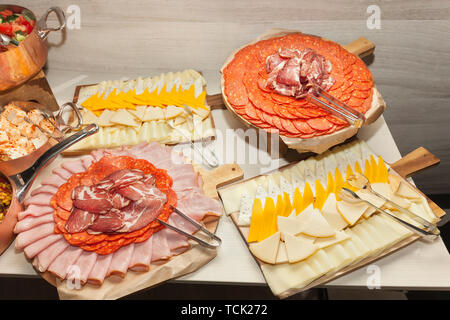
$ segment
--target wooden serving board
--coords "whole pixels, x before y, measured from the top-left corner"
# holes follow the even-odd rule
[[[403,157],[395,163],[389,164],[390,172],[396,173],[402,177],[404,181],[423,196],[427,201],[431,209],[438,219],[442,218],[447,213],[417,188],[406,180],[406,178],[433,166],[437,165],[441,160],[424,148],[420,147]],[[357,263],[349,265],[335,272],[320,277],[301,289],[291,289],[284,292],[278,297],[285,298],[297,293],[310,289],[319,285],[323,285],[330,281],[356,270],[388,255],[395,252],[400,249],[405,247],[421,238],[419,235],[414,234],[406,238],[374,255],[365,258]],[[249,231],[249,227],[242,227],[238,225],[238,211],[230,214],[233,222],[245,242],[248,246],[247,239]],[[261,268],[264,263],[252,255]],[[297,163],[292,163],[279,168],[280,169],[287,168]],[[257,178],[256,177],[244,180],[240,183]],[[277,169],[267,173],[269,174],[279,170]]]
[[[306,139],[285,137],[286,136],[279,135],[280,154],[286,153],[287,148],[295,149],[299,153],[313,152],[320,154],[332,147],[343,142],[357,134],[358,129],[352,126],[348,126],[331,134]],[[226,108],[243,122],[246,126],[261,129],[248,121],[236,112],[229,103],[224,92],[224,86],[225,80],[223,74],[224,69],[233,59],[235,54],[241,49],[248,45],[254,44],[259,41],[282,36],[293,33],[299,33],[300,31],[281,29],[273,29],[262,35],[252,42],[247,44],[236,50],[229,56],[221,69],[221,85],[222,97]],[[377,89],[374,80],[372,103],[370,108],[365,114],[366,117],[365,126],[369,125],[379,118],[386,108],[386,105],[381,95]],[[372,54],[375,49],[375,44],[363,37],[361,37],[348,44],[342,46],[348,51],[362,58]],[[269,150],[272,148],[269,145]]]
[[[128,270],[126,277],[123,279],[114,275],[106,278],[101,287],[89,284],[84,285],[80,290],[69,289],[64,281],[63,283],[52,274],[48,272],[41,273],[36,270],[45,280],[57,288],[60,299],[116,299],[148,288],[159,284],[165,281],[182,276],[197,270],[210,261],[217,255],[217,250],[203,247],[197,243],[192,241],[190,249],[178,255],[174,256],[165,263],[152,263],[148,272],[135,272]],[[207,170],[200,166],[194,164],[194,169],[200,174],[203,180],[203,190],[206,195],[210,197],[218,200],[217,188],[237,181],[243,179],[244,173],[237,163],[232,164],[225,164],[212,170]],[[208,230],[215,233],[220,219],[219,217],[209,216],[203,220],[203,223]],[[195,234],[202,239],[203,235]],[[44,176],[46,172],[41,172]]]

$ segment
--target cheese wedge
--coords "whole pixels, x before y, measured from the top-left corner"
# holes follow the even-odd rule
[[[167,119],[172,119],[180,115],[184,112],[184,109],[176,106],[170,105],[165,109],[165,115]]]
[[[331,237],[325,238],[316,238],[314,242],[315,246],[316,244],[318,248],[325,248],[334,244],[342,242],[348,239],[350,239],[350,236],[343,231],[337,231],[335,235]]]
[[[396,193],[399,187],[401,182],[402,182],[402,178],[400,176],[393,174],[389,174],[388,177],[389,184],[393,193]]]
[[[318,249],[318,248],[315,244],[301,238],[296,237],[290,234],[285,234],[285,242],[287,254],[288,259],[289,263],[293,263],[298,262],[307,258],[314,254]]]
[[[303,228],[302,233],[303,233],[309,236],[316,237],[324,238],[333,236],[336,234],[335,231],[328,223],[322,215],[319,210],[315,209],[311,215],[311,218],[309,219],[307,224]]]
[[[337,202],[336,197],[334,193],[331,193],[328,197],[323,206],[321,212],[323,216],[327,221],[328,223],[333,229],[338,231],[343,229],[347,227],[349,225],[348,224],[343,218],[338,211],[336,206]]]
[[[113,111],[106,109],[105,109],[98,118],[97,120],[97,124],[103,127],[112,126],[115,124],[110,121],[114,113]]]
[[[307,226],[305,225],[309,224],[309,220],[310,220],[314,211],[312,204],[309,206],[304,210],[298,214],[297,213],[296,219],[300,222],[302,226]]]
[[[353,226],[361,217],[368,208],[369,207],[367,204],[363,203],[351,203],[344,201],[338,201],[337,204],[337,209],[343,218],[349,225]]]
[[[280,264],[289,262],[288,261],[286,247],[285,243],[281,241],[279,245],[279,247],[276,259],[275,264]]]
[[[386,201],[381,198],[376,196],[372,193],[366,190],[360,189],[362,190],[357,190],[355,193],[362,199],[367,201],[380,208],[384,205],[385,205]]]
[[[302,232],[302,222],[295,218],[286,217],[282,216],[277,216],[277,227],[280,232],[289,234],[294,235],[296,235]]]
[[[165,118],[165,116],[162,108],[158,107],[148,106],[150,107],[147,107],[144,115],[142,121],[150,121],[161,120]]]
[[[144,116],[147,108],[147,106],[143,106],[141,105],[136,107],[136,110],[129,109],[128,111],[135,116],[138,120],[143,121]]]
[[[395,193],[398,196],[403,197],[409,199],[417,200],[421,198],[421,195],[417,192],[411,187],[406,183],[403,181],[401,181],[397,190]]]
[[[116,124],[127,126],[136,127],[140,126],[140,122],[136,121],[134,116],[124,109],[120,109],[116,111],[115,111],[111,118],[110,117],[110,122]]]
[[[249,247],[250,250],[253,255],[260,260],[266,263],[275,264],[278,253],[279,246],[280,242],[280,232],[276,232],[276,233],[265,239],[259,242],[250,244]]]
[[[89,125],[87,124],[97,123],[98,119],[98,117],[91,111],[87,109],[83,108],[81,112],[82,117],[83,121],[83,125]]]

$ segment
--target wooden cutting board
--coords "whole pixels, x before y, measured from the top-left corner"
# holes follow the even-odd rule
[[[174,278],[179,277],[197,270],[210,261],[217,255],[217,250],[203,247],[192,241],[191,248],[179,255],[173,257],[163,264],[151,264],[149,272],[136,272],[128,271],[124,280],[116,276],[109,276],[100,287],[88,284],[80,290],[67,289],[65,283],[58,280],[55,276],[48,272],[41,273],[36,270],[47,282],[58,288],[58,292],[61,299],[116,299],[148,288]],[[240,167],[235,164],[225,164],[212,170],[207,170],[197,165],[194,165],[195,170],[202,176],[203,182],[203,190],[206,195],[210,197],[218,200],[217,188],[237,181],[243,178],[244,173]],[[208,230],[215,233],[220,219],[211,215],[210,217],[202,221]],[[45,171],[41,174],[45,177]],[[47,174],[51,173],[50,169]]]
[[[402,177],[407,184],[424,196],[433,212],[439,219],[447,213],[413,185],[406,180],[406,178],[433,166],[438,165],[441,160],[424,148],[420,147],[402,158],[396,162],[389,165],[391,169]],[[352,264],[333,273],[325,275],[315,280],[305,287],[298,289],[289,290],[281,294],[279,298],[285,298],[292,295],[309,289],[319,285],[323,285],[330,281],[356,270],[396,251],[407,246],[421,238],[419,235],[414,234],[397,243],[393,246],[389,247],[375,255],[366,258],[355,264]],[[230,214],[232,220],[242,237],[244,242],[248,244],[246,240],[248,235],[249,227],[240,227],[237,222],[238,212]],[[264,263],[256,258],[252,255],[260,267]],[[294,163],[281,167],[280,169],[294,165]],[[245,180],[240,183],[257,178],[255,177]],[[266,173],[269,174],[277,170]]]

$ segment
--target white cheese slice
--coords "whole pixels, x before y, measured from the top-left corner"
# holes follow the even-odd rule
[[[421,195],[406,183],[403,181],[401,181],[399,186],[396,192],[394,193],[398,196],[410,199],[417,199],[421,198]]]
[[[277,196],[282,194],[280,187],[278,185],[270,175],[268,178],[268,196],[274,198],[272,199],[277,199]]]
[[[110,122],[126,126],[136,127],[140,126],[140,122],[136,121],[134,116],[124,109],[120,109],[116,111],[115,111],[110,120]]]
[[[337,202],[336,206],[338,211],[347,223],[352,226],[353,225],[357,222],[368,208],[367,204],[363,202],[357,203],[352,203],[344,201],[337,201]]]
[[[296,170],[291,169],[290,172],[291,176],[291,180],[294,191],[296,187],[297,188],[300,190],[304,190],[305,184],[304,178],[300,176]]]
[[[240,208],[238,219],[238,225],[241,226],[248,226],[250,225],[251,217],[252,213],[253,201],[254,198],[247,193],[248,192],[243,192],[242,194]]]
[[[371,254],[371,249],[365,244],[363,242],[352,230],[351,228],[348,228],[344,230],[344,232],[351,237],[351,240],[347,242],[351,242],[357,249],[360,253],[360,257],[358,258],[362,259],[366,257]]]
[[[323,160],[324,162],[324,168],[327,175],[330,171],[334,177],[334,174],[337,167],[338,169],[338,164],[336,158],[332,152],[330,151],[329,150],[326,156]]]
[[[277,216],[277,225],[278,231],[279,231],[284,234],[287,234],[296,235],[302,232],[302,228],[303,228],[301,221],[295,218],[291,217]]]
[[[128,111],[135,116],[138,120],[143,121],[143,120],[147,107],[148,106],[136,106],[136,110],[129,109]]]
[[[347,158],[345,153],[342,149],[342,147],[338,147],[332,150],[335,156],[338,166],[338,168],[340,171],[345,180],[347,168],[348,164],[350,164],[348,159]]]
[[[282,194],[287,193],[292,202],[293,199],[294,191],[294,190],[292,185],[282,174],[280,177],[280,189]]]
[[[327,173],[325,170],[323,161],[317,161],[316,164],[316,172],[315,170],[316,175],[316,179],[318,179],[322,184],[322,185],[326,187],[327,183]]]
[[[279,246],[280,242],[280,232],[276,232],[276,233],[269,237],[259,242],[250,244],[249,247],[250,250],[253,255],[260,260],[266,263],[275,264]]]
[[[97,123],[98,119],[98,117],[91,111],[87,109],[83,108],[81,111],[81,113],[83,121],[83,125],[88,125],[93,123]]]
[[[323,206],[321,211],[323,216],[327,221],[330,226],[335,230],[338,231],[343,229],[347,227],[348,223],[346,222],[338,211],[337,208],[337,202],[336,197],[334,193],[331,193],[328,197]]]
[[[218,191],[224,207],[225,213],[228,215],[235,212],[238,212],[240,208],[241,202],[242,201],[238,201],[235,199],[241,199],[241,195],[245,192],[249,193],[249,192],[244,186],[244,184],[237,184],[222,190],[220,188]]]
[[[337,244],[333,245],[323,249],[327,255],[332,264],[332,271],[338,270],[344,267],[350,263],[351,263],[353,259],[352,258],[343,248],[340,244]]]
[[[313,213],[314,215],[314,210],[312,204],[311,205],[304,209],[303,211],[296,215],[296,219],[299,220],[302,226],[305,227],[309,224],[310,219],[311,220]]]
[[[319,248],[325,248],[334,244],[342,242],[348,239],[350,239],[350,236],[343,231],[337,231],[335,235],[331,237],[325,238],[316,238],[314,242],[318,247]]]
[[[290,234],[285,234],[284,236],[287,254],[289,263],[295,263],[306,259],[315,253],[319,248],[313,243],[302,238],[296,237]]]
[[[303,233],[309,236],[322,238],[331,237],[336,234],[335,230],[331,227],[322,215],[318,209],[314,209],[313,213],[307,224],[303,228],[302,233]]]
[[[306,258],[306,263],[320,276],[321,276],[329,272],[332,268],[332,264],[326,253],[323,250],[319,249],[312,256],[307,259]]]
[[[184,112],[184,108],[179,107],[171,105],[169,105],[165,110],[165,115],[166,119],[172,119],[178,116]]]
[[[163,109],[159,107],[148,106],[145,111],[142,121],[153,121],[160,120],[165,118],[165,115]]]
[[[278,264],[287,263],[288,261],[287,253],[285,244],[284,242],[280,242],[276,259],[275,264]]]
[[[205,119],[209,116],[210,112],[211,111],[202,108],[198,108],[196,109],[192,109],[192,112],[199,116],[203,121]]]
[[[111,122],[111,119],[114,114],[114,112],[108,109],[105,109],[100,115],[97,120],[97,123],[98,125],[103,127],[112,126],[115,124]]]

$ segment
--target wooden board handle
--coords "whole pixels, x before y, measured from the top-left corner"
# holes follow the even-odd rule
[[[365,37],[361,37],[348,44],[343,46],[346,50],[362,58],[369,55],[373,53],[375,49],[375,44],[370,41],[366,38]]]
[[[203,189],[206,195],[213,198],[218,198],[217,190],[216,189],[226,184],[230,184],[243,178],[244,173],[238,164],[234,163],[230,164],[224,164],[219,167],[212,170],[208,170],[200,169],[201,174],[203,178],[204,184]]]
[[[223,98],[221,93],[218,94],[211,95],[207,95],[206,97],[206,101],[208,106],[210,106],[211,110],[224,109],[226,109],[226,107],[224,103]]]
[[[440,159],[423,147],[419,147],[405,156],[401,159],[394,163],[390,165],[397,173],[406,178],[411,175],[419,172],[425,169],[435,165],[439,164]]]

